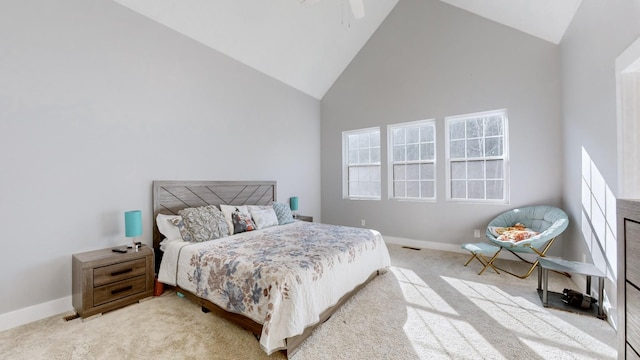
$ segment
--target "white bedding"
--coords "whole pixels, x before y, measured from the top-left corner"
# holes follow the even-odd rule
[[[341,297],[366,280],[374,271],[390,266],[389,254],[381,234],[373,230],[304,222],[293,223],[239,234],[215,240],[199,243],[172,242],[167,244],[159,272],[159,281],[171,285],[176,285],[229,311],[243,314],[263,326],[260,341],[261,346],[268,354],[286,347],[285,339],[301,334],[305,328],[318,322],[320,313],[338,302]]]

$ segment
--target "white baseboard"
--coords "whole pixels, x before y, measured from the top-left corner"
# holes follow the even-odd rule
[[[452,252],[463,253],[469,253],[463,249],[457,244],[444,243],[438,242],[434,242],[423,240],[417,240],[397,237],[389,236],[384,235],[385,242],[392,244],[409,247],[424,249],[436,250]]]
[[[411,239],[389,236],[383,236],[386,243],[409,247],[423,249],[453,252],[458,253],[469,254],[469,252],[461,248],[461,244],[454,244]],[[499,258],[510,260],[519,260],[518,258],[508,251],[502,251],[499,256]],[[478,242],[482,242],[482,240],[478,238]],[[483,242],[489,243],[488,240]],[[530,254],[522,254],[526,256]]]
[[[6,330],[15,327],[66,312],[73,311],[72,300],[72,296],[66,297],[39,304],[13,311],[8,313],[0,314],[0,331]]]

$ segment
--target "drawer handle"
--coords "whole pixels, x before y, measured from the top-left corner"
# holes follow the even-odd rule
[[[112,295],[130,290],[133,288],[130,284],[129,286],[124,287],[119,289],[113,290],[111,292]]]
[[[111,276],[115,276],[120,275],[134,271],[133,270],[132,268],[128,268],[123,270],[117,271],[111,273]]]

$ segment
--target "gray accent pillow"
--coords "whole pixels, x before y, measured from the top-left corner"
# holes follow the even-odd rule
[[[193,208],[185,208],[177,213],[182,217],[184,224],[184,228],[180,228],[182,234],[184,239],[189,238],[191,242],[202,242],[223,237],[228,235],[228,226],[222,212],[212,205]],[[185,230],[189,234],[185,238]]]
[[[183,218],[179,216],[175,216],[177,217],[171,219],[170,222],[174,224],[178,229],[181,235],[182,240],[189,242],[193,241],[192,240],[191,235],[187,229],[186,229]]]
[[[287,224],[290,223],[294,222],[294,220],[290,209],[288,205],[283,203],[275,202],[272,205],[277,216],[279,225]]]

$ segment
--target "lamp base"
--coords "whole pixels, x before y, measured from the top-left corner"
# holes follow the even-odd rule
[[[132,249],[134,249],[137,253],[142,245],[142,243],[140,242],[136,242],[134,241],[132,245],[128,245],[127,248]]]

